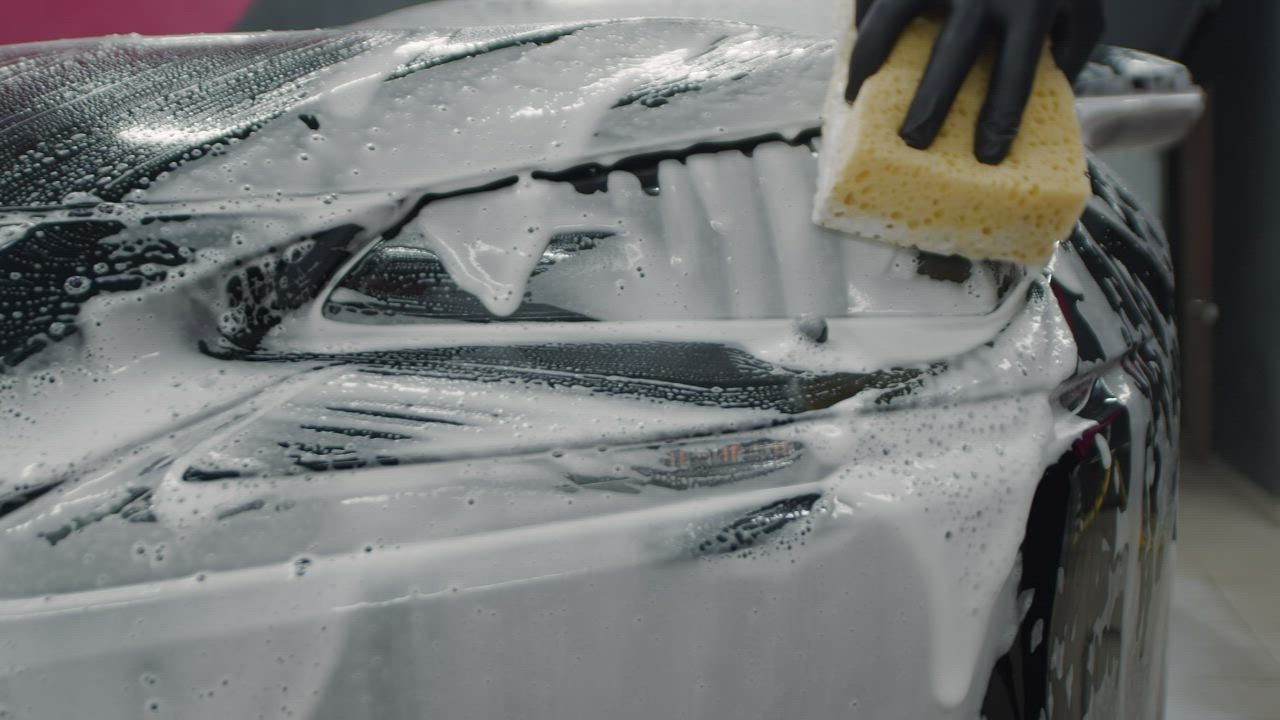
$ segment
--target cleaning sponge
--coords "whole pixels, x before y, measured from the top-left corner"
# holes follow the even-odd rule
[[[1058,240],[1067,238],[1084,208],[1090,189],[1072,88],[1045,48],[1042,53],[1033,89],[1018,136],[1006,161],[996,167],[977,162],[973,149],[976,126],[991,77],[993,52],[985,53],[968,76],[934,144],[927,150],[912,149],[897,135],[927,64],[942,23],[929,17],[913,20],[883,67],[866,81],[852,106],[844,98],[848,61],[854,40],[852,29],[839,43],[834,77],[826,99],[814,221],[832,229],[937,253],[1042,265],[1048,261]]]

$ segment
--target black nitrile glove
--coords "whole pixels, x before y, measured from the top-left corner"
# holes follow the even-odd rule
[[[1041,49],[1046,39],[1051,39],[1053,58],[1071,81],[1083,68],[1104,27],[1102,0],[856,0],[859,35],[850,60],[845,99],[851,103],[868,77],[877,71],[889,56],[904,29],[916,17],[931,10],[945,14],[946,21],[900,133],[909,146],[926,150],[937,136],[962,85],[988,37],[999,39],[999,52],[975,139],[975,155],[980,162],[996,165],[1006,159],[1018,131],[1033,84]]]

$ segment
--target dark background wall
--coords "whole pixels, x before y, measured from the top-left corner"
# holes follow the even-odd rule
[[[1214,332],[1213,413],[1213,444],[1220,457],[1272,492],[1280,496],[1280,325],[1275,318],[1280,306],[1280,191],[1280,3],[1273,0],[1226,0],[1191,45],[1188,61],[1198,80],[1210,90],[1212,102],[1214,166],[1212,170],[1214,289],[1221,313]]]
[[[239,29],[245,30],[286,29],[305,29],[350,24],[415,4],[420,4],[423,0],[255,0],[239,22]]]
[[[1184,425],[1204,425],[1212,452],[1275,495],[1280,496],[1280,323],[1275,319],[1280,307],[1280,121],[1280,3],[1275,0],[1108,0],[1108,42],[1145,49],[1184,60],[1209,94],[1208,123],[1189,141],[1198,145],[1175,153],[1169,193],[1174,210],[1170,222],[1182,287],[1210,288],[1206,297],[1184,294],[1182,307],[1195,309],[1203,299],[1216,304],[1216,321],[1209,328],[1197,309],[1181,317],[1184,356],[1202,367],[1190,368],[1186,378],[1209,388],[1185,387],[1184,398],[1207,393],[1208,402],[1187,402]],[[1191,214],[1182,212],[1188,204],[1197,206]],[[1176,246],[1204,243],[1203,249]]]
[[[1220,0],[1103,0],[1107,15],[1107,30],[1104,41],[1111,44],[1140,49],[1173,58],[1180,58],[1205,18],[1220,4]]]

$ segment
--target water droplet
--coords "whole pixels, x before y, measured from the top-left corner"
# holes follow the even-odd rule
[[[68,278],[64,283],[64,290],[68,295],[77,296],[82,295],[90,290],[92,286],[91,280],[87,277],[81,275],[77,275]]]

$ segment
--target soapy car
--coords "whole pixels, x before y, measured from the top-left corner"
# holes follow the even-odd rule
[[[11,717],[612,718],[1160,718],[1175,509],[1177,402],[1170,258],[1162,232],[1102,165],[1090,164],[1095,198],[1045,269],[920,254],[830,233],[810,224],[821,99],[833,60],[829,41],[727,21],[650,19],[464,30],[350,30],[155,39],[127,37],[0,48],[0,639],[0,708]],[[1117,51],[1083,77],[1098,116],[1131,129],[1100,95],[1195,96],[1181,67]]]

